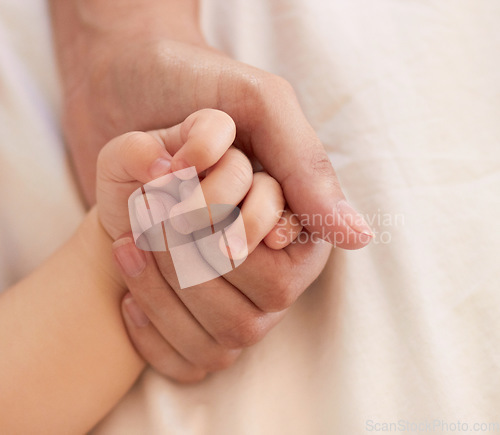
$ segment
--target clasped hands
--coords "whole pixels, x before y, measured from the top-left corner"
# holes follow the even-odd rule
[[[90,59],[84,68],[78,68],[78,62],[63,70],[65,110],[65,133],[84,194],[90,204],[94,202],[96,163],[100,148],[111,138],[132,130],[154,130],[179,125],[162,131],[167,135],[156,140],[174,144],[169,157],[158,161],[155,176],[193,166],[201,173],[208,169],[202,182],[211,203],[242,204],[242,214],[248,234],[249,256],[243,264],[226,275],[193,287],[180,290],[169,252],[143,252],[130,242],[130,236],[115,233],[115,258],[134,258],[140,267],[122,270],[129,292],[123,301],[123,315],[130,337],[139,353],[160,373],[182,382],[201,380],[207,373],[225,368],[233,363],[243,348],[258,342],[285,314],[288,308],[318,276],[326,263],[332,245],[356,250],[369,243],[373,234],[362,218],[346,201],[323,145],[304,116],[292,87],[284,79],[233,60],[203,44],[149,37],[129,39],[125,45],[119,38],[89,43],[82,48],[81,59]],[[285,223],[292,229],[285,241],[278,235],[276,218],[278,210],[284,210]],[[303,243],[292,243],[298,234],[297,228],[309,234],[322,234],[329,244],[310,237]],[[206,108],[219,109],[217,123],[209,116],[198,117],[195,112]],[[324,218],[308,220],[304,230],[300,226],[301,216],[316,216]],[[129,141],[138,141],[143,133],[132,133]],[[209,188],[210,180],[215,180],[219,190]]]

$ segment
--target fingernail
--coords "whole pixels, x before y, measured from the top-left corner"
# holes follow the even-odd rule
[[[132,295],[128,294],[124,299],[124,305],[128,315],[132,321],[137,327],[142,328],[149,324],[149,319],[139,306],[134,299]]]
[[[125,237],[117,240],[113,244],[113,253],[118,263],[125,274],[131,277],[136,277],[142,273],[146,266],[146,259],[142,251],[139,250],[135,245],[133,239],[129,237]]]
[[[150,174],[153,178],[157,178],[167,174],[170,171],[171,167],[171,161],[165,158],[157,158],[153,163],[150,168]]]
[[[337,203],[337,210],[345,223],[353,230],[370,238],[374,236],[373,231],[362,216],[345,200],[342,200]]]

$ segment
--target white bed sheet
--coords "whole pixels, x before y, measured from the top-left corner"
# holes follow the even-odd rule
[[[500,424],[500,294],[499,290],[500,198],[500,4],[495,0],[464,1],[278,0],[204,0],[203,24],[210,41],[235,57],[286,77],[294,85],[305,112],[328,149],[349,200],[365,213],[377,232],[374,244],[358,252],[334,251],[323,274],[290,311],[290,315],[256,346],[247,350],[234,367],[211,376],[198,386],[180,386],[148,370],[116,409],[95,429],[94,434],[357,434],[375,432],[383,423],[424,424],[482,423]],[[63,150],[58,123],[58,94],[44,2],[37,0],[23,2],[0,0],[0,285],[4,288],[34,267],[72,232],[82,213]],[[433,432],[446,433],[444,425]]]

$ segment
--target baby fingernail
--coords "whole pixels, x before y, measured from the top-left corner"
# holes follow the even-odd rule
[[[124,305],[128,315],[132,321],[137,327],[142,328],[149,324],[149,319],[142,310],[130,294],[125,297],[124,301]]]
[[[162,176],[167,174],[170,171],[171,167],[171,161],[165,158],[158,158],[158,159],[154,161],[150,168],[150,173],[153,178],[154,179]]]
[[[115,257],[123,272],[130,277],[136,277],[142,273],[146,266],[146,259],[143,252],[138,249],[135,245],[133,239],[129,237],[125,237],[117,240],[113,244],[113,252]]]
[[[374,236],[373,231],[362,216],[345,200],[340,200],[337,205],[337,210],[345,223],[347,225],[353,230],[363,235],[370,237],[370,238]]]

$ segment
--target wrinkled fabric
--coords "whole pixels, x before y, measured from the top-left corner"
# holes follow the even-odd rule
[[[419,425],[464,423],[500,424],[500,294],[499,289],[500,223],[500,4],[495,0],[464,1],[276,0],[203,0],[202,21],[209,42],[236,58],[285,77],[293,84],[305,113],[327,148],[348,199],[362,212],[377,234],[371,246],[359,251],[334,250],[324,272],[291,309],[287,317],[262,342],[247,350],[232,368],[212,375],[198,385],[181,386],[147,370],[123,400],[95,430],[93,434],[357,434],[375,432],[384,424]],[[33,11],[10,0],[0,0],[1,190],[0,275],[4,288],[35,266],[73,230],[82,213],[64,155],[58,122],[58,96],[46,18],[42,20],[42,2],[32,0]]]
[[[60,123],[60,92],[52,47],[47,5],[41,0],[0,0],[0,292],[20,279],[31,271],[68,239],[83,217],[83,210],[63,145]]]

